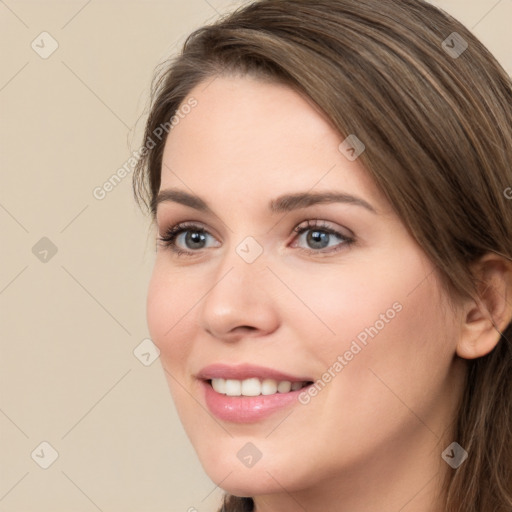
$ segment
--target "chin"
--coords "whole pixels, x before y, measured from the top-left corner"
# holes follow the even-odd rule
[[[290,460],[290,457],[280,458],[263,456],[251,467],[246,467],[239,459],[237,455],[239,449],[252,441],[238,438],[230,439],[230,443],[224,443],[225,450],[220,451],[218,444],[216,450],[212,451],[210,442],[204,453],[200,448],[197,452],[203,468],[210,479],[216,484],[230,494],[242,497],[281,493],[284,487],[289,493],[302,489],[311,483],[312,475],[304,471],[304,467],[298,468],[296,463]],[[268,453],[276,453],[278,446],[268,447],[263,450]],[[262,444],[255,440],[255,444]]]
[[[225,491],[235,496],[244,497],[250,497],[258,495],[264,495],[282,492],[282,487],[278,483],[279,479],[275,479],[270,476],[273,472],[267,472],[264,467],[258,468],[243,468],[228,464],[217,464],[211,467],[203,465],[204,469],[211,480]],[[288,489],[287,482],[282,485]]]

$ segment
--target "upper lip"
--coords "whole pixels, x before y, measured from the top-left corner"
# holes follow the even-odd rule
[[[249,364],[239,364],[235,365],[221,364],[213,364],[202,368],[196,376],[200,380],[208,380],[216,378],[242,380],[251,378],[272,379],[279,381],[302,382],[313,381],[308,377],[295,376],[270,368]]]

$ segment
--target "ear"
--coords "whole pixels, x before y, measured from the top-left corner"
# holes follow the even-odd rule
[[[502,334],[512,320],[512,262],[494,253],[488,253],[473,265],[473,270],[478,287],[478,297],[467,301],[464,312],[462,331],[456,350],[459,356],[466,359],[473,359],[484,356],[493,350],[499,341]]]

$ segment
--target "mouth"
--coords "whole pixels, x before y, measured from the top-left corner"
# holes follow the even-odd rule
[[[288,393],[300,390],[312,384],[312,381],[297,381],[283,380],[279,381],[275,379],[253,377],[242,380],[236,379],[215,378],[204,381],[211,386],[215,392],[225,396],[236,397],[254,397],[262,395],[267,396]]]
[[[200,383],[202,391],[202,399],[211,413],[221,420],[234,423],[256,423],[278,412],[300,403],[299,395],[315,382],[311,377],[295,376],[272,369],[246,364],[233,366],[221,364],[217,364],[203,368],[196,376]]]

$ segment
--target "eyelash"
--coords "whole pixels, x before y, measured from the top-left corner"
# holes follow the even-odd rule
[[[202,234],[209,234],[207,230],[200,225],[188,222],[182,222],[168,228],[162,236],[156,238],[164,247],[169,249],[178,256],[193,256],[202,250],[200,249],[195,251],[191,250],[189,251],[181,249],[176,245],[176,239],[182,232],[190,231]],[[355,238],[344,235],[337,231],[331,228],[327,224],[314,220],[308,220],[306,225],[299,225],[292,230],[299,236],[303,233],[310,230],[314,230],[334,235],[342,240],[340,244],[329,250],[325,250],[305,249],[300,247],[296,248],[309,254],[315,253],[316,254],[335,253],[342,249],[351,245],[355,242]]]

